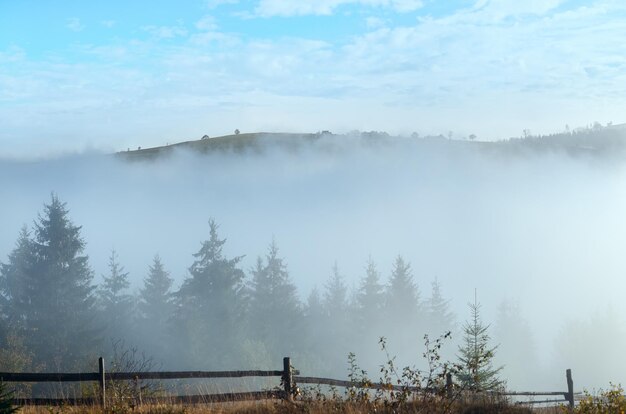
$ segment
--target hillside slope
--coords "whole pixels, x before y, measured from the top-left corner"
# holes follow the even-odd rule
[[[603,126],[597,124],[591,127],[581,128],[568,132],[536,136],[531,135],[521,138],[510,138],[506,140],[492,141],[449,140],[442,135],[421,137],[408,137],[392,136],[383,132],[364,132],[347,134],[315,133],[274,133],[266,132],[246,133],[186,141],[164,146],[119,152],[115,155],[128,160],[152,160],[170,155],[179,149],[204,154],[219,152],[244,153],[260,153],[272,148],[295,152],[308,148],[325,151],[348,150],[352,145],[382,146],[408,142],[421,147],[440,147],[450,149],[468,148],[489,153],[504,155],[526,155],[536,153],[560,152],[575,156],[584,156],[618,158],[623,159],[626,155],[626,124]]]

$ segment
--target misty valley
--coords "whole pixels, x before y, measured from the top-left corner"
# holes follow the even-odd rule
[[[2,213],[0,220],[0,274],[2,306],[0,372],[77,372],[93,370],[98,355],[113,365],[131,354],[150,369],[180,370],[276,369],[287,355],[299,371],[313,377],[348,378],[357,366],[375,380],[387,362],[427,371],[429,346],[436,344],[437,357],[456,366],[455,381],[474,386],[467,365],[478,346],[482,351],[480,388],[563,389],[565,369],[572,369],[579,388],[604,387],[624,380],[626,364],[621,356],[626,343],[624,288],[626,227],[620,219],[626,209],[626,128],[597,125],[571,132],[493,142],[417,136],[399,137],[384,133],[242,134],[114,154],[86,153],[30,161],[5,159],[0,162]],[[17,390],[25,395],[48,395],[50,388],[33,386]]]

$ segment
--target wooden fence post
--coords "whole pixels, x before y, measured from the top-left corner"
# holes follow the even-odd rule
[[[104,410],[106,407],[106,389],[105,372],[104,361],[103,357],[99,357],[98,361],[99,369],[99,377],[98,377],[100,389],[100,393],[101,405]]]
[[[452,398],[453,386],[452,378],[452,374],[448,372],[447,374],[446,372],[446,394],[447,398]]]
[[[573,382],[571,373],[571,369],[567,369],[566,371],[566,375],[568,391],[566,396],[566,400],[570,403],[569,404],[570,409],[573,409],[575,405],[574,398],[574,393]]]
[[[283,357],[283,383],[285,395],[285,399],[292,402],[293,393],[292,386],[293,380],[291,366],[290,357]]]

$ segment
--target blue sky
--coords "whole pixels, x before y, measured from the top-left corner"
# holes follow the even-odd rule
[[[540,134],[596,122],[626,122],[626,5],[623,1],[509,0],[445,1],[419,0],[206,0],[173,2],[159,1],[0,1],[0,156],[33,156],[91,149],[110,151],[227,134],[237,128],[243,131],[385,130],[391,133],[454,134],[458,139],[473,133],[486,140],[520,135],[524,128]]]

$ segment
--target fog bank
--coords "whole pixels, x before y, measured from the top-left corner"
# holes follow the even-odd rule
[[[386,280],[397,255],[410,262],[422,298],[429,296],[431,281],[437,278],[460,323],[469,317],[467,305],[476,289],[495,342],[498,308],[502,302],[517,303],[519,316],[528,325],[537,357],[531,364],[520,363],[523,354],[501,339],[500,350],[511,385],[531,388],[564,387],[564,370],[572,367],[577,385],[590,387],[607,386],[609,381],[626,383],[626,362],[615,358],[626,343],[625,319],[626,257],[622,251],[626,241],[626,162],[603,162],[560,152],[509,154],[481,150],[479,144],[401,140],[367,142],[354,138],[327,146],[328,137],[318,143],[293,150],[269,146],[261,151],[200,154],[182,151],[151,161],[128,161],[106,154],[86,154],[39,161],[0,161],[0,261],[6,261],[23,224],[30,225],[54,191],[68,205],[73,223],[80,225],[97,282],[106,271],[111,250],[115,248],[135,290],[140,287],[153,256],[158,252],[178,285],[185,278],[194,254],[208,235],[208,219],[215,218],[227,242],[224,248],[228,256],[246,255],[241,266],[247,273],[274,237],[303,301],[315,286],[322,288],[336,261],[350,288],[356,288],[370,255]],[[390,348],[404,351],[414,346],[406,344],[390,344]],[[379,361],[363,363],[372,366],[384,362],[382,353]]]

